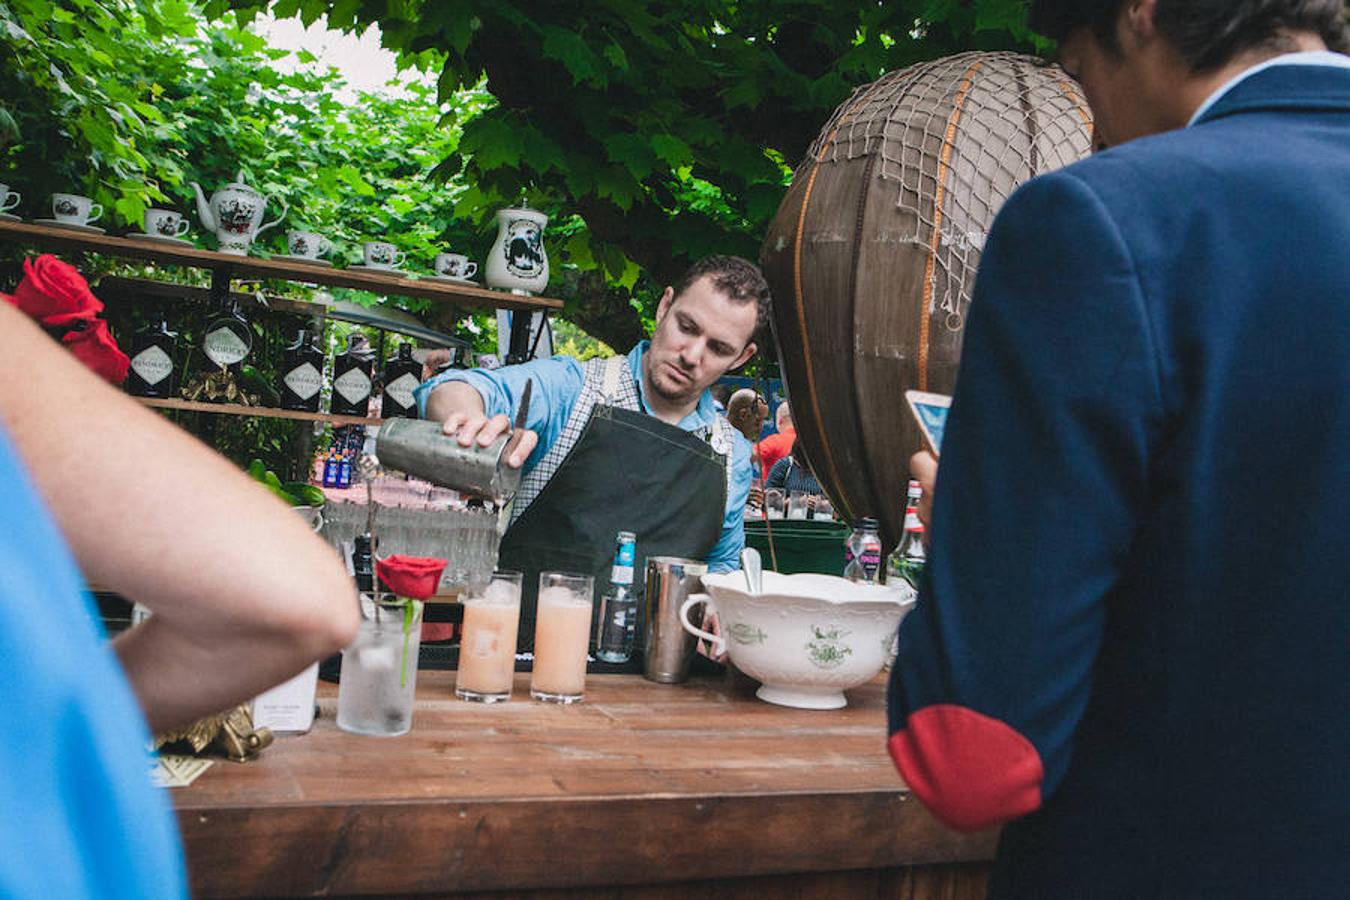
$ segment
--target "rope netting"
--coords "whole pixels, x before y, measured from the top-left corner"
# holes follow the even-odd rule
[[[1033,57],[1011,53],[970,52],[912,66],[889,74],[857,91],[837,109],[809,152],[816,164],[876,156],[872,169],[878,180],[866,190],[895,190],[895,204],[914,219],[913,233],[898,238],[929,248],[925,288],[930,316],[941,310],[944,326],[955,332],[963,327],[981,251],[996,212],[1016,187],[1036,175],[1059,168],[1087,155],[1091,145],[1091,117],[1079,88],[1061,69]]]

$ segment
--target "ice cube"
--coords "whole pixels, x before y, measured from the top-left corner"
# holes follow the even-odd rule
[[[391,672],[397,667],[399,659],[397,649],[389,646],[372,646],[359,649],[357,656],[357,663],[359,667],[369,672]]]
[[[520,599],[520,590],[518,586],[506,581],[492,581],[485,586],[479,594],[480,601],[486,604],[508,606],[518,604]]]

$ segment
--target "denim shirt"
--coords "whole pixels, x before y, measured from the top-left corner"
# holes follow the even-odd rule
[[[523,467],[527,474],[544,456],[561,434],[580,394],[584,379],[583,365],[572,357],[557,356],[493,370],[477,369],[442,373],[419,386],[414,392],[420,416],[425,417],[427,399],[436,386],[447,381],[461,381],[475,388],[481,396],[488,416],[502,415],[513,416],[527,381],[533,378],[534,386],[525,426],[539,434],[539,442]],[[733,446],[732,472],[721,534],[706,560],[712,573],[739,569],[739,556],[744,544],[743,512],[751,482],[750,443],[732,428]],[[710,428],[718,415],[710,391],[704,390],[694,410],[677,424],[685,432]],[[627,355],[630,372],[636,383],[643,413],[653,415],[645,396],[642,361],[650,342],[642,340]]]

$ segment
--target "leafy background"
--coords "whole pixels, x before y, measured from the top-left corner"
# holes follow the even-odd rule
[[[89,194],[109,210],[101,224],[136,226],[148,205],[173,205],[196,221],[191,182],[210,191],[242,170],[251,184],[288,203],[284,225],[263,235],[262,250],[280,251],[287,227],[323,231],[355,262],[362,239],[386,237],[423,265],[444,249],[460,249],[479,259],[493,241],[495,210],[524,201],[549,214],[550,294],[567,302],[557,330],[560,349],[585,356],[628,347],[647,332],[659,293],[691,262],[712,251],[753,257],[797,163],[830,114],[852,91],[897,67],[967,49],[1044,50],[1025,28],[1025,0],[759,0],[697,0],[542,3],[468,0],[7,0],[0,2],[0,179],[24,194],[24,217],[43,216],[47,196],[60,189]],[[288,52],[271,48],[250,26],[262,12],[355,33],[375,24],[402,67],[417,75],[400,91],[363,92],[350,104],[335,98],[343,82],[336,70],[280,67]],[[492,316],[403,298],[398,303],[434,328],[463,335],[485,350],[495,341]],[[0,244],[0,289],[17,281],[20,248]],[[87,272],[147,273],[117,260],[85,256]],[[284,445],[285,434],[262,434],[247,438]],[[203,273],[183,271],[172,277],[201,284]],[[133,309],[123,323],[131,328],[147,314]],[[287,423],[253,424],[248,429],[285,429]]]

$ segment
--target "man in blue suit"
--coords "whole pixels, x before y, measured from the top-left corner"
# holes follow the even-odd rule
[[[891,753],[911,789],[944,821],[967,830],[1006,822],[990,889],[995,897],[1331,897],[1350,892],[1350,291],[1350,64],[1342,0],[1035,0],[1032,26],[1060,41],[1061,61],[1086,91],[1105,152],[1028,183],[1005,204],[988,240],[977,283],[932,511],[929,577],[919,605],[903,624],[890,695]],[[934,462],[915,458],[931,482]]]

